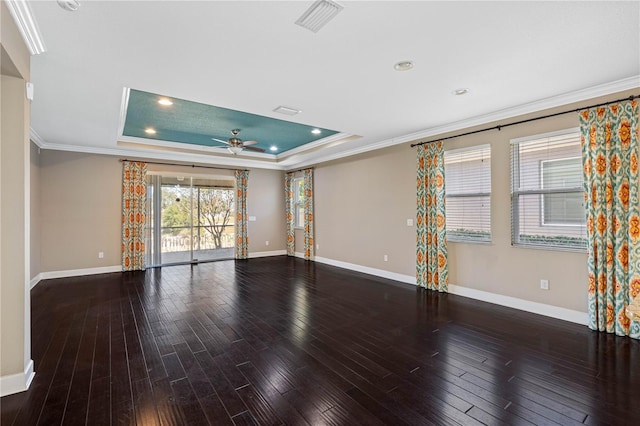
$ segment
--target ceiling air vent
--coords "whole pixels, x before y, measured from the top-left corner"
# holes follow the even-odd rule
[[[284,106],[279,106],[273,110],[275,112],[287,115],[294,116],[300,113],[302,111],[301,110]]]
[[[316,33],[327,23],[337,15],[344,7],[330,0],[318,0],[311,5],[311,7],[294,23],[315,33]]]

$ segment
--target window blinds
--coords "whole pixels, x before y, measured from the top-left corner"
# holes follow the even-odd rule
[[[490,145],[486,144],[469,148],[445,151],[444,156],[445,172],[446,222],[447,240],[452,241],[468,241],[491,242],[491,154]]]

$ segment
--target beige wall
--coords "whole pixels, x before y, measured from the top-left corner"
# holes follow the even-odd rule
[[[41,272],[40,255],[40,250],[41,244],[40,240],[41,234],[40,226],[41,222],[40,217],[41,210],[40,205],[40,150],[32,141],[30,144],[30,275],[30,279],[34,278]]]
[[[254,253],[286,250],[286,223],[284,213],[285,202],[284,185],[284,174],[280,171],[257,169],[252,169],[249,174],[247,200],[247,211],[249,216],[256,216],[256,221],[248,222],[249,244],[249,255]],[[264,244],[269,240],[269,245]]]
[[[31,366],[30,327],[30,296],[28,283],[29,265],[29,147],[30,105],[25,96],[25,83],[29,78],[30,55],[3,1],[0,5],[0,47],[2,75],[0,79],[0,262],[0,394],[4,395],[26,389],[29,378],[23,374]]]
[[[121,232],[121,164],[116,157],[58,151],[41,150],[40,184],[41,270],[46,272],[116,266],[121,264],[120,238]],[[104,251],[104,258],[99,259],[97,254]]]
[[[416,152],[406,144],[316,166],[315,178],[315,196],[317,256],[411,276],[415,275],[415,227],[406,226],[406,219],[415,217],[415,194]],[[449,243],[450,283],[469,288],[584,312],[587,308],[586,253],[516,248],[510,245],[510,162],[509,151],[511,139],[572,128],[579,126],[577,114],[573,113],[544,120],[446,141],[445,150],[490,143],[492,152],[492,244]],[[629,96],[630,91],[530,115],[535,116]],[[549,279],[550,289],[546,291],[540,289],[539,279]],[[528,117],[518,117],[501,123],[512,122]],[[388,262],[383,261],[384,253],[388,255]],[[480,127],[492,127],[493,123]]]
[[[117,157],[46,150],[42,150],[40,157],[40,182],[41,272],[47,272],[117,266],[121,264],[120,249],[121,225],[120,221],[121,201],[121,164]],[[249,215],[256,217],[256,222],[249,222],[249,253],[285,249],[285,239],[283,205],[282,172],[267,170],[250,170],[247,205]],[[170,173],[178,173],[183,170],[189,175],[230,175],[230,171],[220,170],[168,167]],[[167,166],[150,165],[151,170],[158,172]],[[104,251],[104,259],[99,259],[97,254]]]

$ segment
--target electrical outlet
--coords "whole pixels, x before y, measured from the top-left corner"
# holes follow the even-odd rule
[[[406,221],[406,225],[410,227],[413,226],[413,219],[407,219]]]
[[[316,246],[316,250],[319,250],[320,247],[318,243]]]
[[[268,246],[269,246],[269,241],[267,241],[269,240],[265,241],[265,245]]]
[[[543,280],[540,280],[540,288],[544,290],[549,290],[549,281],[545,279],[541,279]]]
[[[386,263],[388,260],[388,256],[386,253],[383,258],[383,259]]]
[[[104,252],[99,252],[98,254],[98,258],[100,258],[100,259],[104,258]]]

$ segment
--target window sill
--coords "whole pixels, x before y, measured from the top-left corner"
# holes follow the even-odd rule
[[[562,247],[558,246],[550,246],[527,244],[518,244],[512,243],[510,247],[521,249],[530,249],[537,250],[552,251],[569,252],[587,254],[587,248]]]

